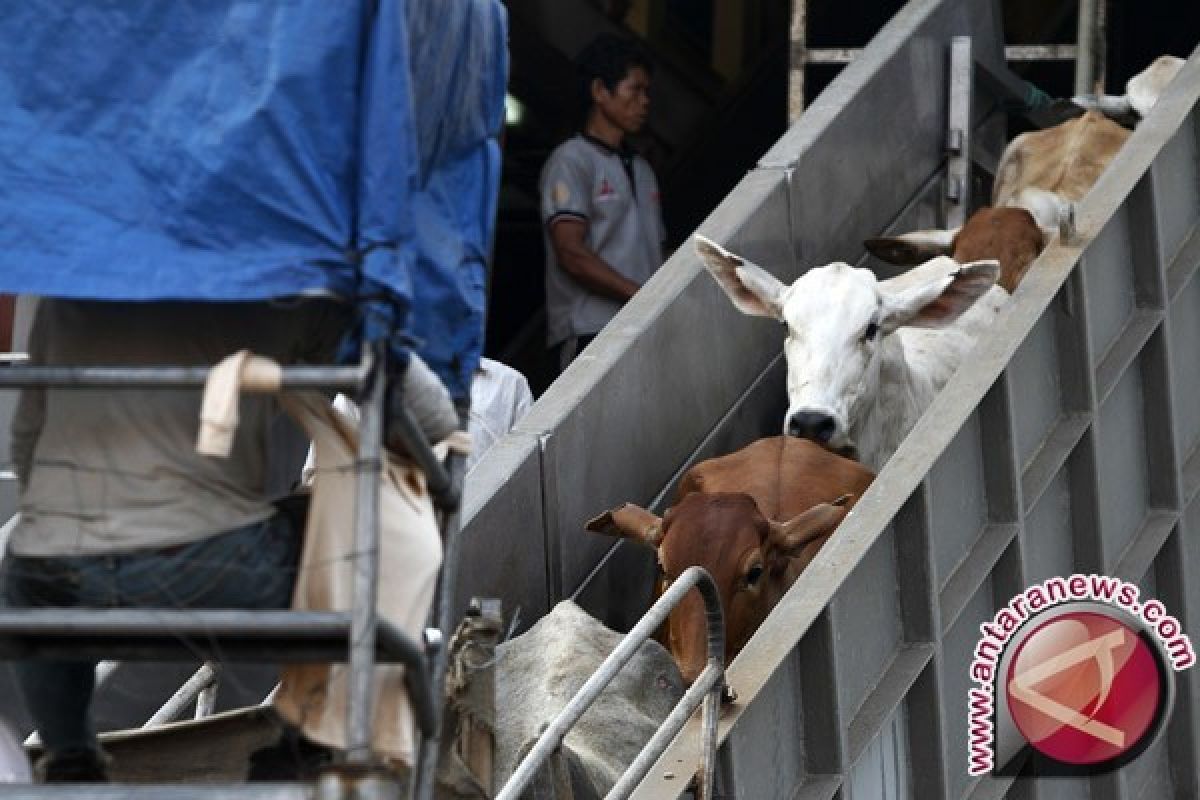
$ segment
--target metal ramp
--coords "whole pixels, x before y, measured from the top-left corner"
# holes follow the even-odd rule
[[[1200,615],[1195,579],[1200,551],[1188,538],[1200,507],[1191,502],[1200,484],[1200,416],[1194,400],[1200,379],[1194,363],[1200,258],[1200,130],[1195,109],[1200,90],[1200,56],[1196,55],[1078,212],[1077,238],[1048,248],[987,341],[942,394],[837,535],[734,663],[728,681],[740,698],[722,721],[717,798],[1060,797],[1196,796],[1196,678],[1183,672],[1169,731],[1139,760],[1115,774],[1042,788],[1021,782],[967,777],[967,672],[980,623],[1027,584],[1059,572],[1107,572],[1138,582],[1193,628]],[[653,573],[649,557],[582,531],[588,517],[625,499],[662,505],[687,465],[779,429],[785,381],[777,327],[736,313],[687,247],[676,254],[503,442],[479,464],[464,513],[464,588],[501,597],[527,620],[568,595],[611,624],[628,626],[646,604]],[[971,36],[977,70],[1004,72],[998,7],[987,0],[917,0],[899,13],[705,222],[704,233],[790,281],[810,265],[860,256],[867,235],[936,225],[942,212],[951,38]],[[695,719],[632,796],[678,798],[699,761]],[[995,103],[980,94],[971,109],[973,143],[998,153],[1004,126]]]

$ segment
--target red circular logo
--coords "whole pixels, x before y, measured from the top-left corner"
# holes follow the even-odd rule
[[[1011,717],[1025,739],[1046,756],[1067,764],[1090,765],[1115,759],[1131,751],[1151,732],[1165,695],[1159,663],[1150,645],[1134,630],[1117,619],[1101,613],[1082,611],[1064,614],[1042,624],[1020,643],[1009,667],[1005,685]]]

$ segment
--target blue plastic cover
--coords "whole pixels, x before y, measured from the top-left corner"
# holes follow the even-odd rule
[[[8,5],[0,18],[0,284],[0,292],[115,300],[251,300],[327,291],[354,299],[362,309],[368,338],[406,334],[458,398],[466,398],[482,345],[485,264],[494,224],[507,63],[504,7],[496,0],[71,0],[29,0]]]

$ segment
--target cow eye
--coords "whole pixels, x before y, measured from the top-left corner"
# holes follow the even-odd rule
[[[761,578],[763,573],[763,567],[760,565],[753,565],[746,574],[745,579],[746,585],[752,587],[756,585]]]
[[[864,331],[862,339],[865,343],[874,340],[878,334],[879,330],[879,324],[874,321],[869,322]]]

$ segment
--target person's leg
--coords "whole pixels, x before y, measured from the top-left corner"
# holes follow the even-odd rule
[[[21,661],[14,664],[14,672],[28,711],[36,724],[46,755],[38,766],[44,780],[105,780],[105,760],[100,752],[91,712],[95,660],[74,661]],[[97,582],[82,559],[22,558],[8,556],[0,569],[4,605],[20,608],[77,606],[98,599],[86,596]]]

